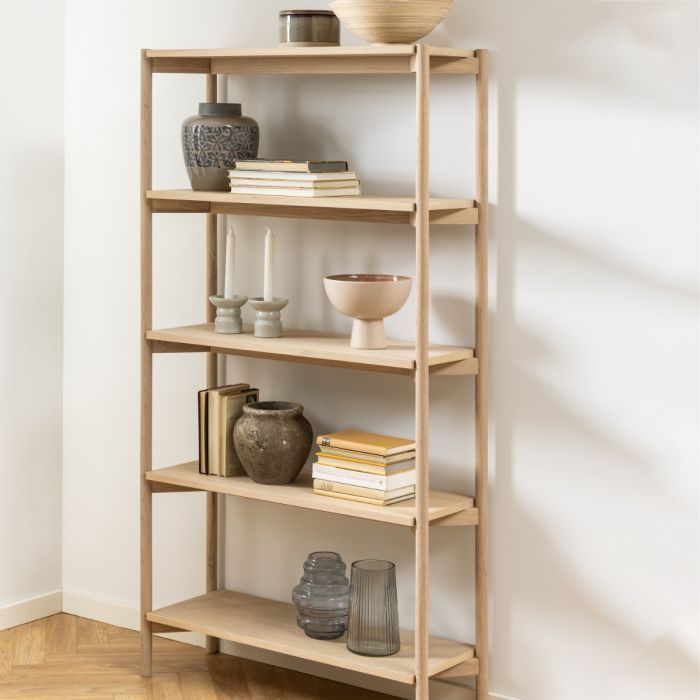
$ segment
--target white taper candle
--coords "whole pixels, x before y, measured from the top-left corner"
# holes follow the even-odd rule
[[[266,302],[274,299],[274,243],[275,239],[271,229],[269,227],[266,229],[265,240],[264,275],[264,290],[263,297]]]
[[[235,252],[236,240],[233,228],[229,227],[226,239],[225,262],[224,285],[224,298],[234,298],[234,279],[235,257]]]

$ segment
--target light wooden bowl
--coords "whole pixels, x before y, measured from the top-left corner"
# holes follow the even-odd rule
[[[453,0],[337,0],[329,5],[343,24],[355,35],[371,43],[412,43],[427,35],[445,18],[453,4]]]

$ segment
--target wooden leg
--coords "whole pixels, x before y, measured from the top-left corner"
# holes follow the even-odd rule
[[[208,492],[206,496],[206,592],[218,590],[218,494]],[[216,272],[216,215],[207,215],[207,228],[208,270],[212,267]],[[207,356],[207,387],[216,386],[218,382],[217,355],[210,352]],[[206,652],[215,654],[219,649],[219,640],[214,637],[206,636]],[[207,320],[211,322],[213,318],[214,308],[210,303],[207,310]],[[214,274],[213,290],[210,294],[216,294],[216,278]],[[214,250],[213,258],[209,253]],[[212,290],[211,284],[208,290]]]
[[[478,50],[479,72],[477,76],[477,162],[476,166],[477,204],[479,211],[479,222],[476,227],[476,352],[479,362],[479,372],[475,381],[476,447],[475,489],[476,505],[479,510],[479,522],[475,531],[476,577],[475,581],[476,599],[476,653],[479,660],[479,674],[477,678],[477,700],[488,700],[489,645],[488,638],[488,493],[489,489],[488,466],[488,238],[488,51]]]
[[[152,672],[152,627],[145,615],[152,609],[152,494],[145,475],[152,467],[152,353],[145,337],[146,332],[152,328],[152,209],[144,193],[151,189],[152,173],[152,65],[143,51],[141,61],[141,188],[142,192],[141,211],[141,378],[140,382],[141,404],[140,435],[140,515],[141,598],[140,603],[142,647],[142,676],[149,677]]]
[[[206,494],[206,592],[218,590],[218,494],[212,493]],[[206,317],[208,322],[213,322],[215,315],[215,310],[209,301],[209,296],[217,294],[217,216],[209,214],[206,217]],[[213,387],[218,384],[217,355],[210,352],[207,357],[207,387]],[[206,96],[207,102],[217,102],[217,75],[206,75]],[[206,636],[206,652],[215,654],[219,649],[219,640],[214,637]]]
[[[429,47],[420,44],[417,48],[416,69],[416,140],[417,158],[416,181],[416,340],[415,409],[416,475],[415,581],[416,593],[415,613],[416,617],[415,645],[416,699],[427,700],[429,693],[429,634],[429,518],[428,509],[429,477],[428,473],[429,455],[429,377],[428,354],[429,264],[429,173],[428,169],[429,99]]]
[[[152,673],[152,624],[146,618],[146,613],[152,609],[152,497],[147,483],[142,483],[141,490],[141,616],[142,677],[150,677]],[[147,481],[142,477],[143,482]]]
[[[207,577],[206,586],[207,592],[215,591],[218,587],[218,573],[217,558],[218,552],[217,539],[218,531],[217,494],[211,493],[207,493],[207,542],[206,546],[207,552]],[[214,637],[206,636],[206,649],[207,653],[215,653],[219,651],[219,639]]]

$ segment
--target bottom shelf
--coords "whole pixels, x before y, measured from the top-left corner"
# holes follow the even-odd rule
[[[409,684],[415,684],[413,632],[401,631],[401,649],[396,655],[385,657],[365,657],[348,652],[344,638],[332,641],[322,641],[308,638],[296,623],[296,608],[292,605],[225,590],[220,590],[147,613],[147,620],[291,656]],[[474,657],[473,647],[457,642],[431,636],[430,640],[429,671],[431,677]]]

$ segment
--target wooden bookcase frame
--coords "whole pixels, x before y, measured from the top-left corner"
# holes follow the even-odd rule
[[[216,652],[221,638],[414,685],[418,700],[429,698],[429,679],[476,678],[476,700],[488,700],[488,666],[488,52],[414,45],[293,49],[187,50],[143,50],[141,62],[141,589],[142,675],[152,675],[152,635],[157,632],[188,630],[205,633],[207,652]],[[415,502],[383,507],[312,496],[304,486],[263,487],[252,483],[199,475],[195,463],[152,470],[152,354],[162,352],[207,352],[206,386],[217,385],[217,352],[404,374],[415,382],[415,423],[417,484]],[[342,197],[325,200],[239,196],[223,192],[152,191],[152,82],[154,73],[204,73],[207,101],[216,102],[218,74],[415,74],[416,95],[416,164],[415,197]],[[206,216],[206,323],[214,321],[214,309],[207,299],[217,291],[217,213],[410,224],[415,228],[416,282],[416,342],[384,355],[353,350],[333,336],[289,331],[288,338],[258,341],[252,336],[217,336],[208,325],[155,331],[152,327],[152,215],[161,212],[201,212]],[[415,633],[402,633],[402,651],[394,657],[374,658],[355,656],[338,644],[307,639],[293,624],[283,623],[293,610],[291,606],[218,589],[217,534],[217,500],[220,493],[412,527],[415,538]],[[152,606],[152,494],[175,491],[206,491],[206,595],[155,611]],[[429,101],[431,74],[476,75],[476,200],[429,198]],[[429,241],[431,224],[475,225],[475,349],[429,345]],[[429,387],[430,375],[475,375],[475,498],[429,491]],[[428,636],[429,530],[431,526],[475,526],[475,647]]]

